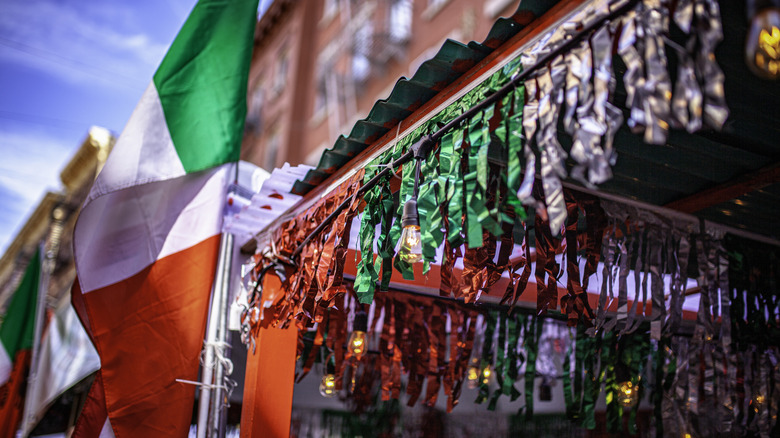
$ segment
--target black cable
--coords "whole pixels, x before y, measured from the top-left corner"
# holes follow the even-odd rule
[[[291,259],[295,260],[304,247],[308,243],[336,218],[353,200],[357,196],[361,196],[376,185],[392,170],[406,163],[417,155],[419,150],[427,151],[431,145],[435,144],[448,132],[463,122],[477,114],[485,108],[495,103],[514,89],[541,67],[546,65],[556,57],[566,52],[604,24],[626,13],[635,7],[639,0],[630,0],[621,6],[600,19],[595,21],[555,49],[538,59],[536,63],[521,72],[501,88],[447,123],[431,135],[424,136],[403,155],[383,169],[369,181],[358,189],[353,196],[343,202],[314,229],[298,246],[291,255]]]

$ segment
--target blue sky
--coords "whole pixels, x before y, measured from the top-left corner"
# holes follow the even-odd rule
[[[4,251],[47,190],[60,190],[59,173],[86,136],[91,125],[99,125],[119,134],[173,39],[195,3],[191,0],[1,0],[0,5],[0,254]]]

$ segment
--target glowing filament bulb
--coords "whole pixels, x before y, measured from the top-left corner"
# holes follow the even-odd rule
[[[466,372],[466,384],[469,389],[474,389],[478,387],[481,375],[481,371],[479,365],[479,359],[475,358],[471,358],[469,365]]]
[[[348,347],[352,354],[359,360],[363,357],[366,349],[366,333],[363,331],[356,330],[352,332],[348,341]]]
[[[419,225],[404,226],[401,237],[401,243],[399,251],[399,255],[402,260],[410,264],[416,263],[422,260],[421,234]]]
[[[319,390],[320,394],[324,397],[330,398],[335,396],[337,392],[335,386],[335,376],[332,374],[327,374],[322,377],[321,382],[319,386]]]
[[[489,383],[490,378],[492,374],[492,369],[490,365],[485,365],[485,366],[482,370],[481,375],[482,373],[482,383],[486,385]]]
[[[752,17],[750,26],[746,40],[745,53],[747,65],[755,74],[766,79],[780,79],[780,8],[768,7],[759,11]]]
[[[636,386],[630,381],[625,381],[619,384],[619,391],[617,401],[623,406],[628,407],[632,407],[636,405],[639,400],[639,388],[637,384]]]

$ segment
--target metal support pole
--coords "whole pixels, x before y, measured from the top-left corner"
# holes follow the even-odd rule
[[[48,235],[39,246],[41,268],[39,277],[34,325],[34,330],[30,369],[28,376],[27,393],[37,386],[37,371],[40,358],[40,351],[42,332],[50,279],[56,265],[56,259],[59,251],[59,247],[65,212],[57,206],[52,212],[53,221],[50,226]],[[21,431],[22,436],[28,435],[39,418],[34,418],[35,414],[31,405],[32,397],[25,397],[24,409],[22,418]]]
[[[223,380],[225,372],[221,358],[226,357],[227,345],[226,313],[228,308],[230,273],[232,263],[233,237],[231,233],[222,233],[218,262],[210,307],[206,341],[204,345],[204,357],[202,371],[198,418],[197,437],[202,438],[224,437],[226,432],[224,417],[224,400],[225,394]]]

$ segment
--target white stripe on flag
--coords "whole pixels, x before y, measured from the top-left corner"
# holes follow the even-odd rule
[[[104,194],[133,185],[179,177],[186,173],[172,141],[158,93],[152,81],[145,91],[111,153],[99,176],[93,185],[86,203]]]
[[[0,386],[6,383],[10,377],[10,374],[13,367],[12,360],[9,356],[4,346],[0,343]]]
[[[79,243],[75,248],[79,272],[90,273],[79,277],[84,294],[131,277],[161,258],[188,248],[219,233],[229,171],[235,164],[227,164],[217,168],[180,177],[175,179],[132,187],[93,200],[80,216],[75,231],[75,238]]]

